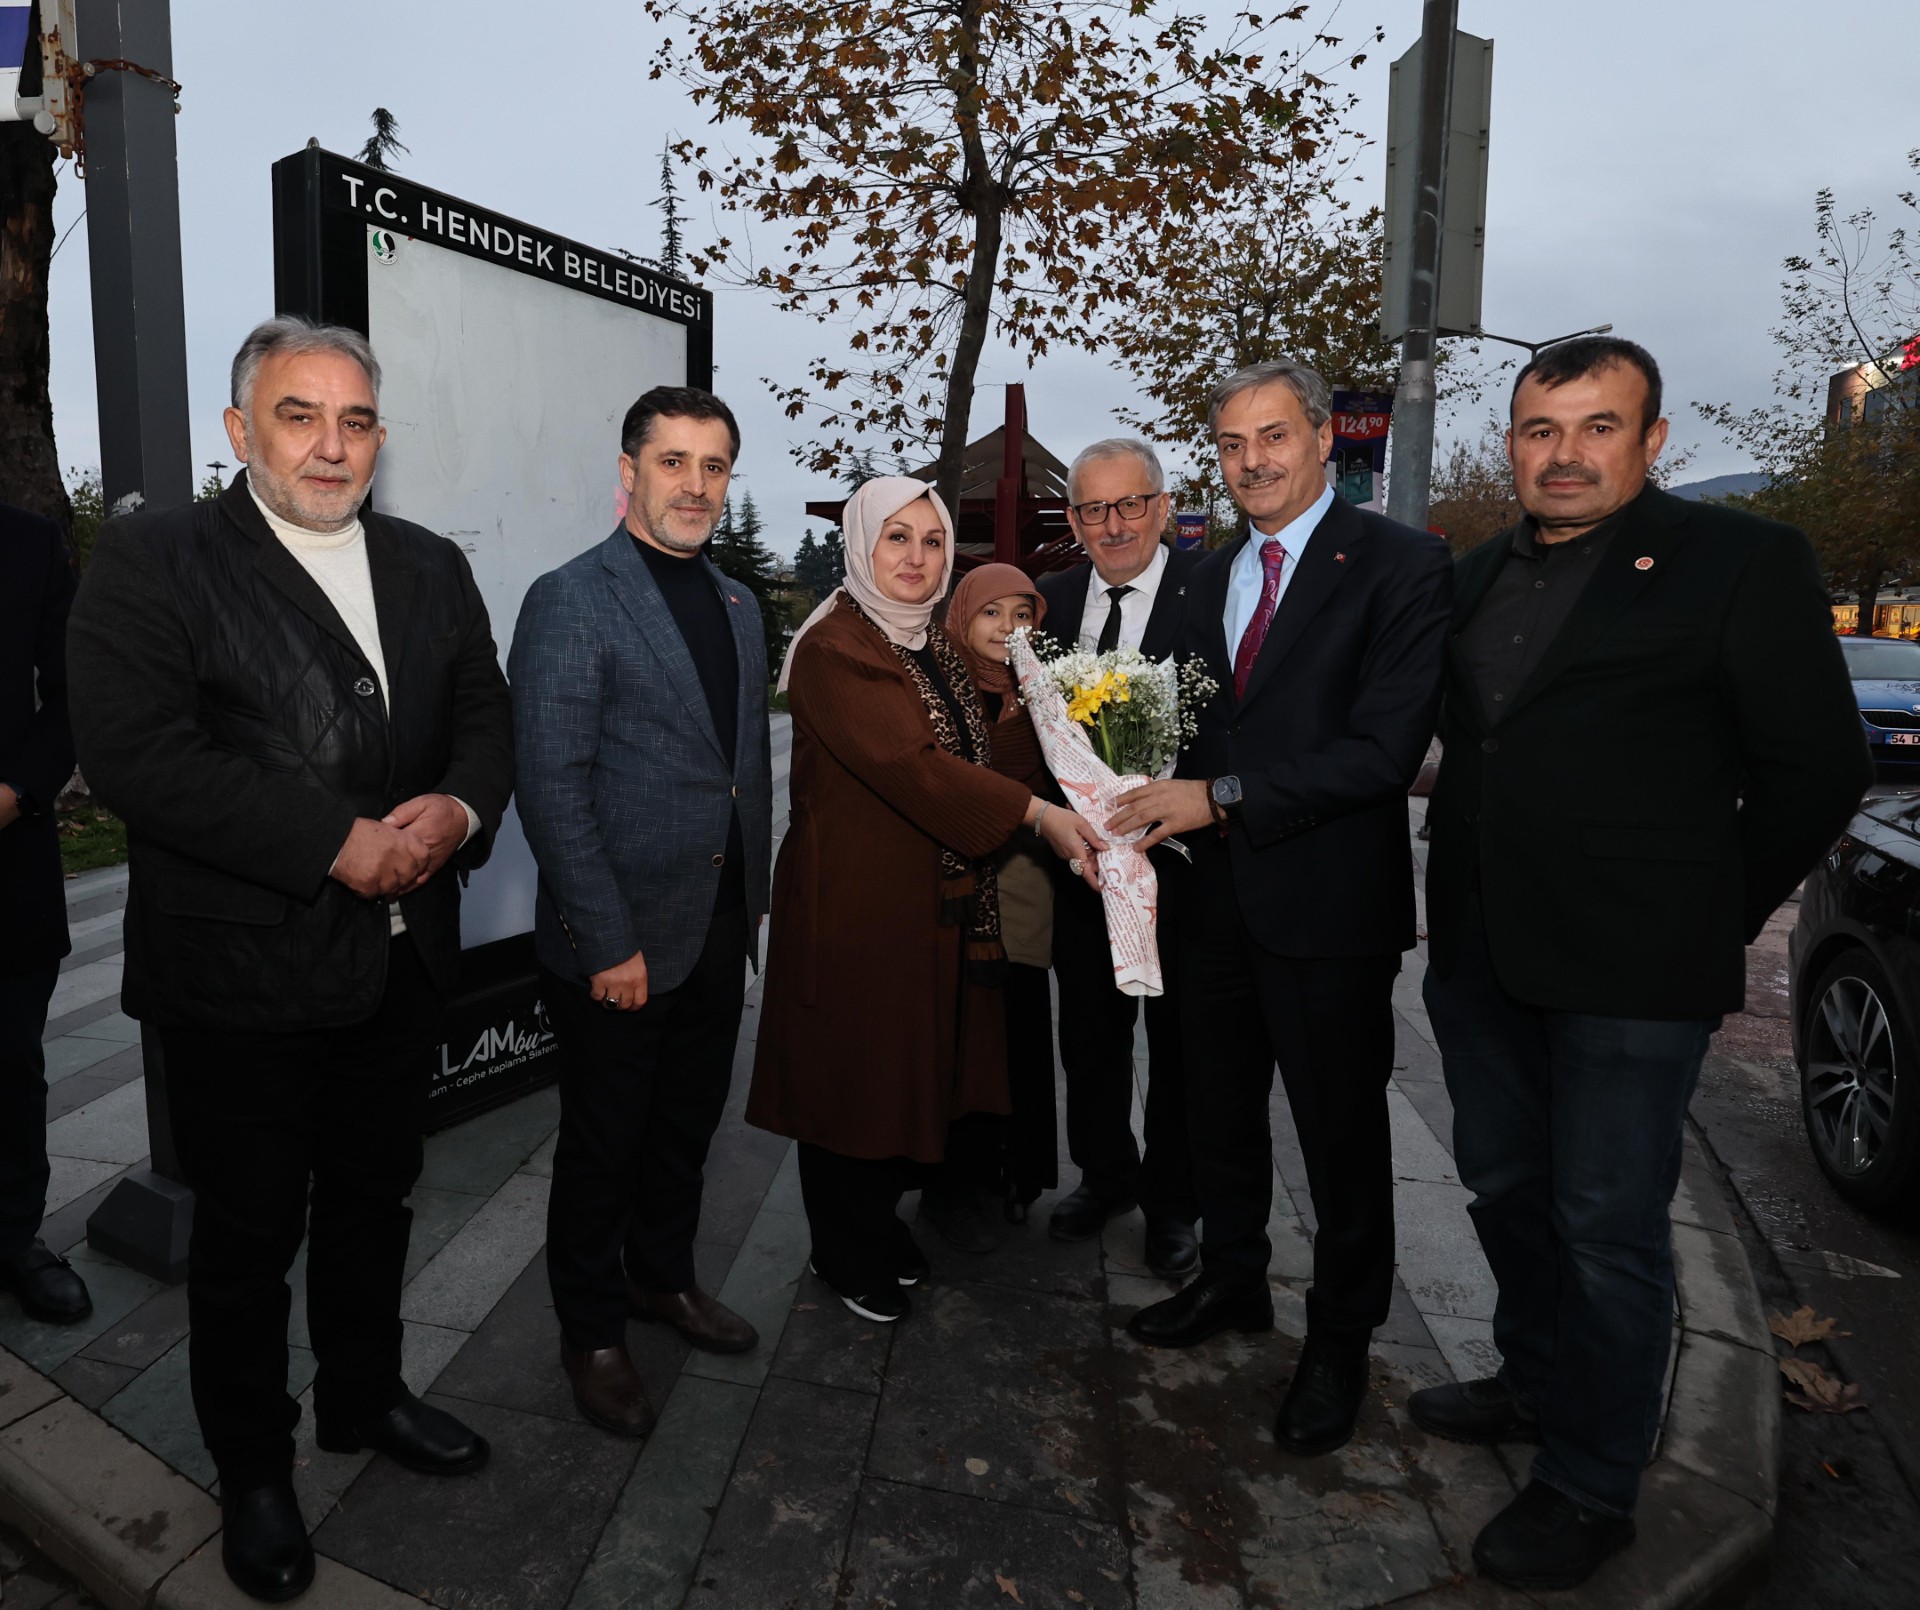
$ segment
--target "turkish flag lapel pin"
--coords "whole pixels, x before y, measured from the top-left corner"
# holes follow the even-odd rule
[[[1643,556],[1635,560],[1634,567],[1637,571],[1644,572],[1651,570],[1654,566],[1655,562],[1651,556]]]

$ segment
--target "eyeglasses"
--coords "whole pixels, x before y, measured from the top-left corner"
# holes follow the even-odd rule
[[[1117,511],[1123,520],[1131,521],[1140,517],[1159,493],[1142,495],[1132,495],[1111,501],[1092,501],[1070,506],[1071,511],[1083,523],[1091,525],[1102,523],[1110,510]]]

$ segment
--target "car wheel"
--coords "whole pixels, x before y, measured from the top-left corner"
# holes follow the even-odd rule
[[[1867,950],[1857,948],[1834,959],[1810,991],[1800,1071],[1805,1125],[1818,1164],[1843,1195],[1864,1207],[1887,1209],[1912,1199],[1920,1187],[1916,1166],[1916,1129],[1920,1127],[1920,1070],[1913,1053],[1913,1035],[1884,968]]]

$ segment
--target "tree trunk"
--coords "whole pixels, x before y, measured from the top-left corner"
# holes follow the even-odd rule
[[[960,328],[948,370],[940,452],[936,472],[936,489],[958,524],[961,481],[975,378],[988,330],[1003,229],[1004,195],[990,169],[978,120],[982,96],[978,78],[979,51],[970,48],[959,60],[960,85],[955,112],[967,164],[960,200],[975,222],[975,243],[964,292]],[[980,0],[962,0],[961,25],[970,40],[979,40]]]
[[[72,507],[60,473],[49,393],[48,277],[54,239],[55,147],[29,123],[0,122],[0,499],[54,520],[65,537],[71,533]]]
[[[1856,596],[1860,600],[1855,631],[1856,636],[1871,636],[1875,634],[1875,621],[1877,596],[1886,573],[1883,566],[1876,564],[1872,570],[1863,572],[1858,576],[1858,588]]]

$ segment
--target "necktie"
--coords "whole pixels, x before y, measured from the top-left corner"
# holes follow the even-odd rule
[[[1096,643],[1096,652],[1105,653],[1118,648],[1122,621],[1121,599],[1134,590],[1131,586],[1124,585],[1106,588],[1110,609]]]
[[[1278,539],[1268,539],[1261,545],[1260,556],[1264,572],[1260,600],[1236,650],[1233,666],[1236,699],[1244,697],[1251,672],[1273,619],[1279,594],[1279,586],[1287,553]]]

